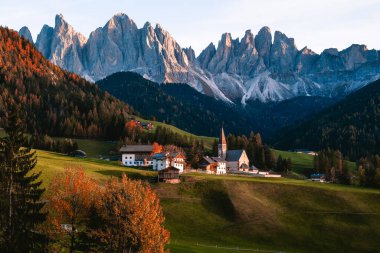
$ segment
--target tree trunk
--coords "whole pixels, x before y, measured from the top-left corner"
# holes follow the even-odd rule
[[[13,241],[13,195],[12,197],[13,193],[13,165],[11,161],[9,168],[9,177],[8,196],[9,200],[8,221],[8,230],[9,228],[8,235],[8,250],[11,250]]]
[[[74,252],[75,242],[75,222],[74,217],[71,221],[71,233],[70,248],[70,253],[73,253]]]

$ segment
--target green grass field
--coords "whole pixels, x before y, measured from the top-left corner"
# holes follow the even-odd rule
[[[85,151],[88,157],[97,158],[100,156],[108,156],[110,151],[115,149],[117,144],[117,141],[104,141],[100,140],[84,139],[78,139],[72,138],[72,140],[75,140],[78,144],[78,148],[81,150]],[[57,137],[53,139],[61,140],[61,141],[65,139],[66,138]]]
[[[380,247],[380,190],[330,184],[315,183],[301,180],[288,179],[250,178],[238,176],[218,176],[198,174],[187,174],[182,177],[183,183],[176,185],[158,183],[151,185],[160,197],[166,218],[166,225],[171,233],[171,242],[169,246],[171,252],[195,253],[200,252],[237,252],[237,247],[245,252],[254,252],[247,249],[273,250],[279,252],[376,252]],[[42,176],[46,187],[53,176],[62,171],[65,165],[81,165],[91,177],[102,182],[111,176],[119,176],[124,172],[130,177],[138,179],[149,179],[155,176],[155,172],[123,167],[116,162],[107,162],[96,159],[81,159],[44,151],[37,151],[38,159],[37,169],[42,170]]]
[[[293,152],[277,150],[274,150],[277,158],[280,154],[283,158],[290,158],[292,161],[293,167],[293,171],[299,174],[306,174],[306,175],[310,174],[313,170],[313,162],[314,156],[306,154]],[[349,163],[349,167],[352,171],[356,168],[356,164],[353,162],[347,162]]]
[[[212,149],[212,145],[214,141],[217,138],[213,137],[201,136],[195,135],[180,129],[174,126],[166,124],[161,122],[145,120],[137,117],[136,119],[141,121],[144,122],[148,122],[152,123],[155,127],[160,126],[165,127],[171,130],[175,133],[177,133],[183,135],[187,137],[192,137],[198,140],[203,141],[205,148],[210,150]]]
[[[85,169],[86,173],[93,178],[99,181],[103,181],[111,176],[115,176],[120,177],[122,173],[126,173],[129,177],[139,179],[148,179],[155,176],[157,172],[143,170],[139,170],[132,168],[128,168],[120,166],[118,162],[109,162],[98,159],[87,158],[85,159],[72,157],[62,154],[44,151],[37,150],[37,157],[38,161],[36,169],[42,172],[42,177],[45,187],[47,187],[51,179],[58,174],[64,172],[64,168],[70,166],[79,166]]]
[[[79,149],[80,149],[86,152],[88,157],[97,158],[100,156],[108,156],[110,151],[115,149],[116,145],[117,145],[117,141],[92,140],[93,139],[81,139],[71,138],[78,143]],[[187,137],[192,137],[198,140],[203,141],[204,145],[207,150],[211,150],[215,137],[198,136],[185,131],[173,126],[159,122],[146,120],[139,118],[135,119],[145,122],[151,122],[155,127],[160,126],[168,128],[174,132],[183,135]],[[0,130],[0,137],[5,134],[1,128]],[[53,138],[59,140],[63,140],[66,138],[58,137]]]

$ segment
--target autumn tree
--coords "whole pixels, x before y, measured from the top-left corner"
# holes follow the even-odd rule
[[[65,168],[65,173],[56,176],[51,182],[49,189],[50,195],[48,196],[49,202],[49,210],[51,210],[49,220],[53,230],[54,231],[61,235],[69,234],[69,246],[70,252],[74,252],[77,247],[77,238],[82,232],[84,222],[88,216],[89,210],[93,203],[98,192],[98,184],[91,178],[85,175],[83,168],[79,167],[71,166]],[[69,226],[63,226],[63,224],[67,224]]]
[[[156,142],[154,142],[152,146],[153,146],[152,155],[158,153],[162,152],[163,150],[163,149],[162,145],[161,145]]]
[[[124,173],[120,182],[117,178],[112,178],[105,184],[96,204],[97,215],[92,216],[93,218],[92,224],[97,224],[90,228],[90,233],[105,247],[100,251],[105,252],[139,252],[143,253],[156,252],[164,252],[164,247],[169,241],[170,233],[163,227],[164,219],[163,212],[158,198],[155,193],[149,186],[144,184],[140,181],[135,181],[128,179]]]
[[[7,136],[0,139],[0,252],[29,252],[42,251],[46,242],[45,237],[39,230],[39,225],[45,221],[46,215],[42,210],[44,204],[41,200],[41,196],[45,190],[40,187],[42,183],[40,179],[41,172],[37,173],[34,171],[37,161],[35,153],[30,148],[26,147],[28,140],[24,134],[25,130],[25,126],[19,108],[13,107],[9,113],[7,119],[7,123],[4,128],[6,132]]]

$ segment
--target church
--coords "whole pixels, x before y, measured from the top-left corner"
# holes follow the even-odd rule
[[[223,127],[222,126],[218,147],[218,157],[211,157],[205,156],[200,162],[198,166],[208,173],[213,174],[225,174],[228,172],[235,172],[242,171],[249,172],[249,160],[245,150],[227,150],[227,144],[225,136]]]
[[[225,136],[223,127],[222,126],[218,147],[218,157],[221,158],[226,161],[226,165],[227,169],[228,172],[245,171],[249,171],[249,160],[245,150],[241,149],[242,150],[228,150]]]

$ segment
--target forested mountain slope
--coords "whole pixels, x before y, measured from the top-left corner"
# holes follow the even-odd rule
[[[344,154],[354,159],[369,154],[380,153],[380,79],[355,92],[333,106],[315,115],[307,120],[293,126],[281,132],[273,139],[276,147],[289,149],[290,148],[302,148],[319,149],[328,147],[341,150]]]
[[[4,116],[13,105],[18,105],[26,111],[28,128],[29,132],[59,136],[107,138],[113,139],[119,137],[124,128],[124,124],[128,114],[133,111],[129,106],[108,94],[99,90],[97,86],[88,82],[77,75],[66,71],[46,60],[34,46],[25,39],[20,37],[17,32],[0,27],[0,127],[4,122]]]

